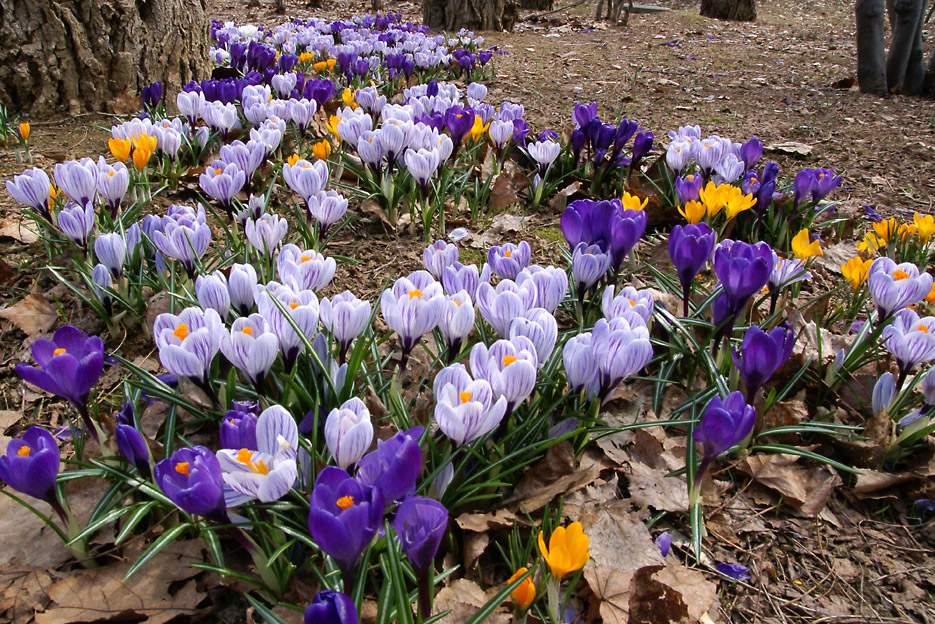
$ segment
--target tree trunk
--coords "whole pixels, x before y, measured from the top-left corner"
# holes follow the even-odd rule
[[[162,80],[168,94],[177,91],[185,82],[208,74],[208,35],[207,0],[4,0],[0,0],[0,102],[14,111],[46,116],[64,110],[70,112],[113,110],[115,103],[137,97],[144,84]]]
[[[857,37],[857,65],[858,83],[861,92],[880,95],[885,95],[887,90],[884,31],[884,17],[885,9],[884,0],[856,0],[855,8]]]
[[[922,29],[925,10],[925,0],[890,0],[887,4],[892,30],[892,35],[889,52],[886,58],[886,77],[888,90],[896,90],[913,95],[921,93],[924,74],[923,68]]]
[[[739,21],[756,21],[756,5],[755,0],[702,0],[700,10],[700,14],[705,17],[724,20]]]
[[[519,4],[522,9],[541,11],[553,10],[554,4],[553,0],[520,0]]]
[[[475,31],[490,30],[496,31],[505,30],[511,31],[518,15],[516,0],[423,0],[423,22],[431,28],[455,31],[464,28]]]

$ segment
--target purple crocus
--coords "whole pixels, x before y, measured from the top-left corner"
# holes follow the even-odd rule
[[[422,257],[423,263],[426,268],[433,276],[436,280],[441,280],[445,269],[456,264],[458,260],[459,252],[458,247],[443,240],[439,240],[423,250]]]
[[[237,449],[246,448],[250,450],[258,450],[257,441],[257,411],[259,406],[255,403],[234,401],[222,419],[219,429],[219,439],[221,448],[230,449]]]
[[[401,503],[395,517],[394,528],[402,550],[416,572],[419,597],[419,611],[422,619],[430,617],[433,592],[433,561],[447,528],[449,514],[447,508],[438,501],[423,497],[414,496],[406,499]]]
[[[204,446],[177,449],[171,456],[157,463],[154,469],[154,477],[157,484],[165,495],[181,509],[187,513],[218,522],[228,522],[224,494],[224,488],[221,468],[216,455]]]
[[[735,581],[746,581],[750,579],[750,569],[747,567],[739,564],[719,563],[716,567],[717,571],[722,575]]]
[[[38,367],[23,363],[17,364],[14,370],[23,380],[45,391],[68,400],[76,407],[90,433],[97,436],[95,424],[91,421],[87,408],[87,403],[91,389],[101,376],[103,369],[103,345],[101,339],[96,336],[90,337],[82,331],[72,326],[64,326],[57,329],[51,340],[39,337],[32,345],[31,352]]]
[[[794,332],[787,326],[777,326],[768,333],[753,325],[747,329],[739,352],[733,348],[733,361],[745,383],[747,400],[752,401],[757,391],[788,359],[791,354],[795,341]]]
[[[35,168],[24,171],[21,175],[16,175],[5,183],[7,191],[17,202],[33,208],[49,222],[53,222],[50,210],[50,201],[51,183],[47,174],[42,169]]]
[[[514,318],[510,326],[509,336],[511,340],[518,336],[524,336],[532,342],[535,348],[539,367],[544,367],[551,355],[557,341],[558,331],[557,322],[553,314],[542,308],[537,307],[529,310],[522,316]]]
[[[538,361],[535,345],[525,336],[518,335],[510,340],[498,340],[489,348],[483,343],[474,344],[470,355],[471,373],[475,379],[482,379],[488,382],[497,398],[506,397],[508,415],[531,394],[534,388],[537,375]]]
[[[318,475],[311,494],[308,522],[310,535],[321,550],[333,558],[342,572],[346,588],[353,586],[353,571],[363,551],[374,538],[381,523],[384,510],[384,498],[379,488],[363,484],[341,469],[330,466],[324,468]]]
[[[716,234],[704,223],[684,225],[676,225],[670,234],[668,243],[669,255],[676,269],[683,292],[683,316],[689,316],[689,302],[693,281],[710,258],[716,241]]]
[[[373,429],[368,408],[359,398],[353,397],[337,408],[332,409],[325,422],[324,433],[327,446],[335,461],[341,469],[346,470],[361,459],[370,447],[373,437]]]
[[[693,438],[696,443],[702,445],[704,458],[698,472],[699,476],[711,461],[744,440],[752,431],[756,416],[755,409],[746,403],[742,394],[738,391],[730,394],[724,399],[716,395],[709,403],[701,420],[694,430]],[[695,481],[700,482],[700,475]]]
[[[358,463],[358,478],[362,484],[375,486],[381,493],[383,501],[388,505],[412,494],[423,465],[423,458],[418,440],[424,431],[424,427],[418,426],[405,431],[399,431],[389,440],[378,440],[377,449],[364,456]]]
[[[60,463],[60,454],[56,440],[47,430],[33,426],[20,438],[9,441],[4,455],[0,457],[0,480],[15,490],[32,497],[50,503],[54,507],[58,505],[55,490],[56,480]]]
[[[610,253],[605,253],[599,245],[588,245],[582,242],[575,248],[572,258],[572,275],[575,282],[577,294],[580,301],[583,301],[585,292],[606,274],[612,263],[612,257]]]
[[[306,609],[304,617],[305,624],[359,624],[359,618],[354,602],[344,593],[332,590],[322,590],[315,594],[310,605]]]
[[[873,261],[868,272],[868,287],[876,308],[879,322],[886,320],[900,310],[921,301],[932,290],[933,278],[930,273],[921,273],[916,265],[911,263],[898,264],[888,257],[879,257]]]
[[[503,279],[515,280],[520,271],[528,266],[531,256],[531,248],[527,241],[521,241],[519,245],[511,243],[506,243],[501,246],[494,246],[489,249],[487,256],[487,261],[493,272]]]
[[[474,302],[476,300],[480,283],[490,283],[490,266],[485,264],[479,273],[477,265],[463,265],[457,261],[444,269],[441,279],[445,293],[451,295],[461,291],[466,291]]]
[[[742,242],[725,239],[714,249],[714,271],[724,289],[728,314],[736,317],[754,294],[761,290],[766,285],[772,270],[772,250],[768,244],[759,242],[752,245]]]

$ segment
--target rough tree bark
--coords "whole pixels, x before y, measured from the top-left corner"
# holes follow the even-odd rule
[[[702,0],[699,14],[705,17],[724,20],[741,21],[756,21],[756,0]]]
[[[112,110],[114,102],[138,95],[144,84],[162,79],[170,94],[187,81],[208,75],[208,33],[207,0],[0,0],[0,102],[15,111],[41,116],[63,111],[70,112]]]
[[[912,95],[921,94],[924,75],[923,63],[922,36],[923,19],[926,4],[925,0],[888,0],[887,7],[892,33],[891,44],[886,60],[886,74],[887,86],[891,91],[896,90]]]
[[[423,22],[432,28],[454,31],[464,28],[477,31],[486,30],[512,30],[518,15],[518,6],[515,0],[423,0]]]
[[[882,95],[887,93],[886,69],[885,58],[884,21],[885,7],[884,0],[856,0],[855,9],[856,16],[857,52],[857,62],[858,84],[861,92]]]

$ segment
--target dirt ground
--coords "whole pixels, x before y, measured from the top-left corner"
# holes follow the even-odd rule
[[[594,2],[589,2],[536,20],[518,22],[514,33],[482,33],[488,43],[510,52],[495,59],[497,76],[490,86],[489,101],[509,100],[525,105],[531,128],[570,131],[573,102],[596,100],[606,118],[631,117],[667,144],[666,132],[688,124],[740,141],[756,134],[767,146],[796,142],[812,148],[808,155],[795,157],[772,149],[766,155],[779,161],[786,177],[802,166],[829,167],[845,176],[838,197],[846,207],[869,205],[882,212],[935,212],[935,102],[897,96],[884,99],[862,95],[851,87],[856,76],[853,3],[846,0],[772,0],[759,2],[757,23],[721,23],[697,16],[697,2],[657,0],[668,11],[633,15],[626,29],[593,20]],[[719,622],[886,623],[935,622],[935,522],[920,522],[911,511],[915,498],[933,498],[932,466],[923,466],[901,487],[880,488],[867,496],[856,495],[847,481],[835,490],[825,511],[816,517],[794,511],[751,480],[737,485],[739,493],[717,513],[710,514],[710,544],[721,559],[750,566],[751,581],[721,584]],[[42,268],[57,261],[39,255],[41,248],[19,225],[22,217],[9,195],[0,191],[0,309],[41,291],[53,304],[53,314],[90,332],[102,329]],[[338,271],[337,288],[353,285],[357,295],[374,300],[387,279],[418,267],[421,239],[383,235],[379,224],[356,224],[334,242],[332,252],[354,257],[358,264]],[[13,365],[27,358],[32,339],[6,321],[0,321],[0,446],[31,422],[64,423],[64,407],[25,388],[13,374]],[[37,164],[46,167],[63,159],[105,154],[110,116],[93,114],[34,123],[31,141]],[[267,1],[212,0],[215,18],[269,25],[284,21]],[[535,215],[529,231],[514,236],[529,239],[541,260],[553,262],[559,250],[555,238],[558,215],[547,210]],[[367,11],[369,2],[326,1],[320,9],[288,0],[288,17],[346,18]],[[24,168],[9,149],[0,153],[0,178],[7,179]],[[0,567],[0,613],[11,613],[5,583],[22,568]],[[385,8],[417,21],[421,16],[420,4],[390,1]],[[243,606],[238,602],[209,616],[223,622],[242,622]],[[136,336],[113,338],[106,346],[113,349],[126,340],[139,342],[140,355],[152,349]],[[0,525],[12,532],[23,517],[9,515]],[[628,475],[618,473],[620,497],[627,491]],[[53,560],[28,561],[28,565],[55,567]],[[926,30],[928,50],[935,32],[933,21]]]

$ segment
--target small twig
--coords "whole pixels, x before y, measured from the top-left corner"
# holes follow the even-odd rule
[[[522,20],[523,22],[530,21],[552,14],[572,8],[582,4],[586,1],[584,0],[577,0],[576,2],[545,12],[534,14],[526,17]]]

